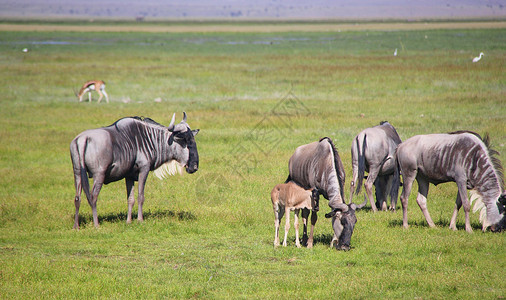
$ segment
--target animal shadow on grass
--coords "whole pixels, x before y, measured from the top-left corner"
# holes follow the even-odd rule
[[[170,218],[176,218],[181,221],[192,221],[197,219],[195,215],[191,212],[187,211],[158,210],[152,211],[148,210],[143,212],[143,216],[145,220],[151,218],[155,219]],[[112,223],[122,222],[126,222],[127,216],[127,212],[121,212],[117,213],[111,213],[104,215],[98,215],[98,219],[99,223],[107,222]],[[79,217],[79,221],[81,225],[93,224],[93,218],[91,214],[81,214]],[[136,216],[138,212],[133,211],[131,216]]]
[[[429,228],[429,227],[425,220],[421,221],[408,221],[408,225],[411,227],[424,227]],[[449,220],[443,219],[439,219],[439,220],[435,222],[437,228],[438,227],[444,227],[448,228],[450,223]],[[398,220],[393,220],[389,222],[389,227],[402,227],[403,223],[402,219]],[[473,230],[481,230],[482,228],[481,224],[477,222],[473,222],[472,221],[471,226]],[[457,221],[456,226],[458,230],[465,230],[465,223]]]
[[[332,240],[333,236],[333,234],[326,233],[328,234],[320,234],[314,235],[313,240],[314,245],[320,244],[329,245]]]

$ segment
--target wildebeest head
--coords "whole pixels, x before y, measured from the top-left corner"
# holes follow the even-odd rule
[[[497,207],[498,205],[499,212],[502,216],[501,220],[498,223],[491,225],[491,231],[494,232],[500,232],[504,230],[506,230],[506,191],[502,193],[497,202]]]
[[[184,116],[182,121],[178,124],[174,125],[175,117],[175,113],[173,116],[170,124],[167,129],[172,133],[169,139],[169,146],[175,146],[174,158],[180,165],[184,165],[187,173],[193,173],[197,171],[199,164],[199,160],[197,147],[194,136],[195,137],[199,131],[199,129],[191,130],[189,126],[186,122],[187,116],[185,112],[183,112]]]
[[[366,202],[359,205],[352,203],[349,206],[343,203],[339,204],[333,211],[325,215],[326,218],[332,218],[332,225],[337,238],[338,239],[336,249],[346,251],[350,250],[350,245],[351,239],[357,219],[355,214],[356,210],[362,208]]]

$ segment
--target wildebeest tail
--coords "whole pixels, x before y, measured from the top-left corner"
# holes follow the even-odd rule
[[[85,158],[84,158],[87,145],[87,138],[79,138],[75,140],[76,144],[76,148],[78,157],[78,161],[80,172],[81,185],[88,200],[89,202],[91,199],[90,190],[88,176],[85,166]]]
[[[358,136],[355,140],[356,144],[357,144],[358,154],[358,176],[355,194],[357,195],[360,193],[363,182],[365,170],[365,152],[367,145],[366,138],[366,137],[365,133],[363,139],[361,148],[360,143]]]
[[[390,192],[391,203],[391,207],[395,209],[395,206],[397,202],[398,198],[398,194],[400,186],[400,171],[399,164],[396,158],[395,157],[394,167],[394,171],[392,184]]]

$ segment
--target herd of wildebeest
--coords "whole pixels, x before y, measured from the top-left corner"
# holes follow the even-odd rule
[[[416,200],[429,226],[435,226],[427,209],[427,196],[430,183],[456,182],[458,189],[454,210],[449,227],[456,231],[456,218],[460,207],[464,206],[466,231],[472,232],[469,215],[473,201],[475,212],[479,210],[483,232],[489,227],[494,232],[499,232],[506,228],[506,195],[501,165],[496,152],[490,148],[488,135],[483,137],[471,131],[462,131],[440,134],[416,135],[402,142],[395,128],[389,122],[382,122],[378,125],[364,130],[353,139],[351,148],[352,160],[352,175],[349,204],[344,197],[345,173],[342,162],[332,140],[328,137],[298,147],[289,160],[289,175],[285,182],[274,187],[270,193],[275,216],[275,246],[279,245],[279,222],[286,213],[285,233],[283,245],[286,246],[290,212],[295,211],[296,246],[300,247],[298,232],[298,215],[301,210],[304,224],[303,245],[313,247],[313,232],[317,217],[320,195],[327,199],[331,211],[324,216],[332,219],[334,234],[331,245],[339,250],[349,250],[351,238],[357,220],[355,211],[366,205],[368,199],[373,211],[387,210],[387,198],[391,198],[389,210],[395,210],[400,186],[402,186],[401,200],[403,215],[403,227],[408,228],[407,212],[408,200],[414,180],[418,182],[418,195]],[[144,188],[149,171],[160,170],[167,172],[180,168],[191,174],[198,170],[199,159],[195,137],[199,130],[191,130],[187,122],[187,116],[184,112],[182,121],[176,124],[174,114],[168,128],[149,118],[131,117],[123,118],[106,127],[83,131],[70,143],[70,151],[73,167],[76,192],[74,203],[75,207],[74,228],[79,229],[79,209],[83,190],[92,209],[94,226],[99,227],[96,204],[103,184],[125,179],[127,192],[128,208],[127,223],[131,222],[134,202],[134,182],[138,180],[138,220],[143,221]],[[360,192],[363,183],[366,194],[365,201],[358,206],[352,202],[353,195]],[[311,228],[309,238],[307,234],[307,219],[311,212]],[[88,178],[94,178],[91,191]],[[373,185],[375,189],[376,202],[373,196]],[[471,199],[468,198],[467,190],[471,191]]]

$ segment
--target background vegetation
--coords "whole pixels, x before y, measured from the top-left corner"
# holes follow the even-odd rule
[[[273,249],[273,215],[269,197],[270,188],[286,179],[288,160],[296,147],[329,135],[339,149],[347,175],[346,198],[349,192],[351,140],[361,130],[387,119],[396,127],[402,139],[421,134],[467,129],[490,134],[494,147],[501,152],[501,161],[506,162],[505,29],[457,29],[416,31],[296,32],[260,33],[8,32],[0,33],[0,289],[0,298],[280,298],[500,298],[505,296],[504,277],[506,240],[503,234],[481,233],[477,214],[472,215],[474,234],[466,234],[461,211],[457,233],[447,229],[457,193],[454,183],[429,188],[428,207],[438,228],[428,228],[412,193],[409,208],[410,230],[402,229],[402,213],[360,211],[350,252],[338,252],[328,247],[332,234],[331,223],[322,216],[327,210],[324,198],[316,232],[316,243],[314,249],[295,249],[293,228],[288,247]],[[197,138],[201,166],[197,173],[160,180],[150,175],[146,189],[145,222],[125,225],[127,205],[123,181],[103,187],[98,206],[101,228],[93,228],[90,209],[85,200],[81,207],[81,231],[72,230],[74,187],[68,147],[71,140],[84,129],[106,126],[124,116],[148,116],[166,125],[174,111],[181,118],[186,110],[190,126],[202,129]],[[92,78],[105,80],[112,103],[85,103],[78,103],[71,90]],[[470,59],[485,51],[485,57],[474,65]]]

